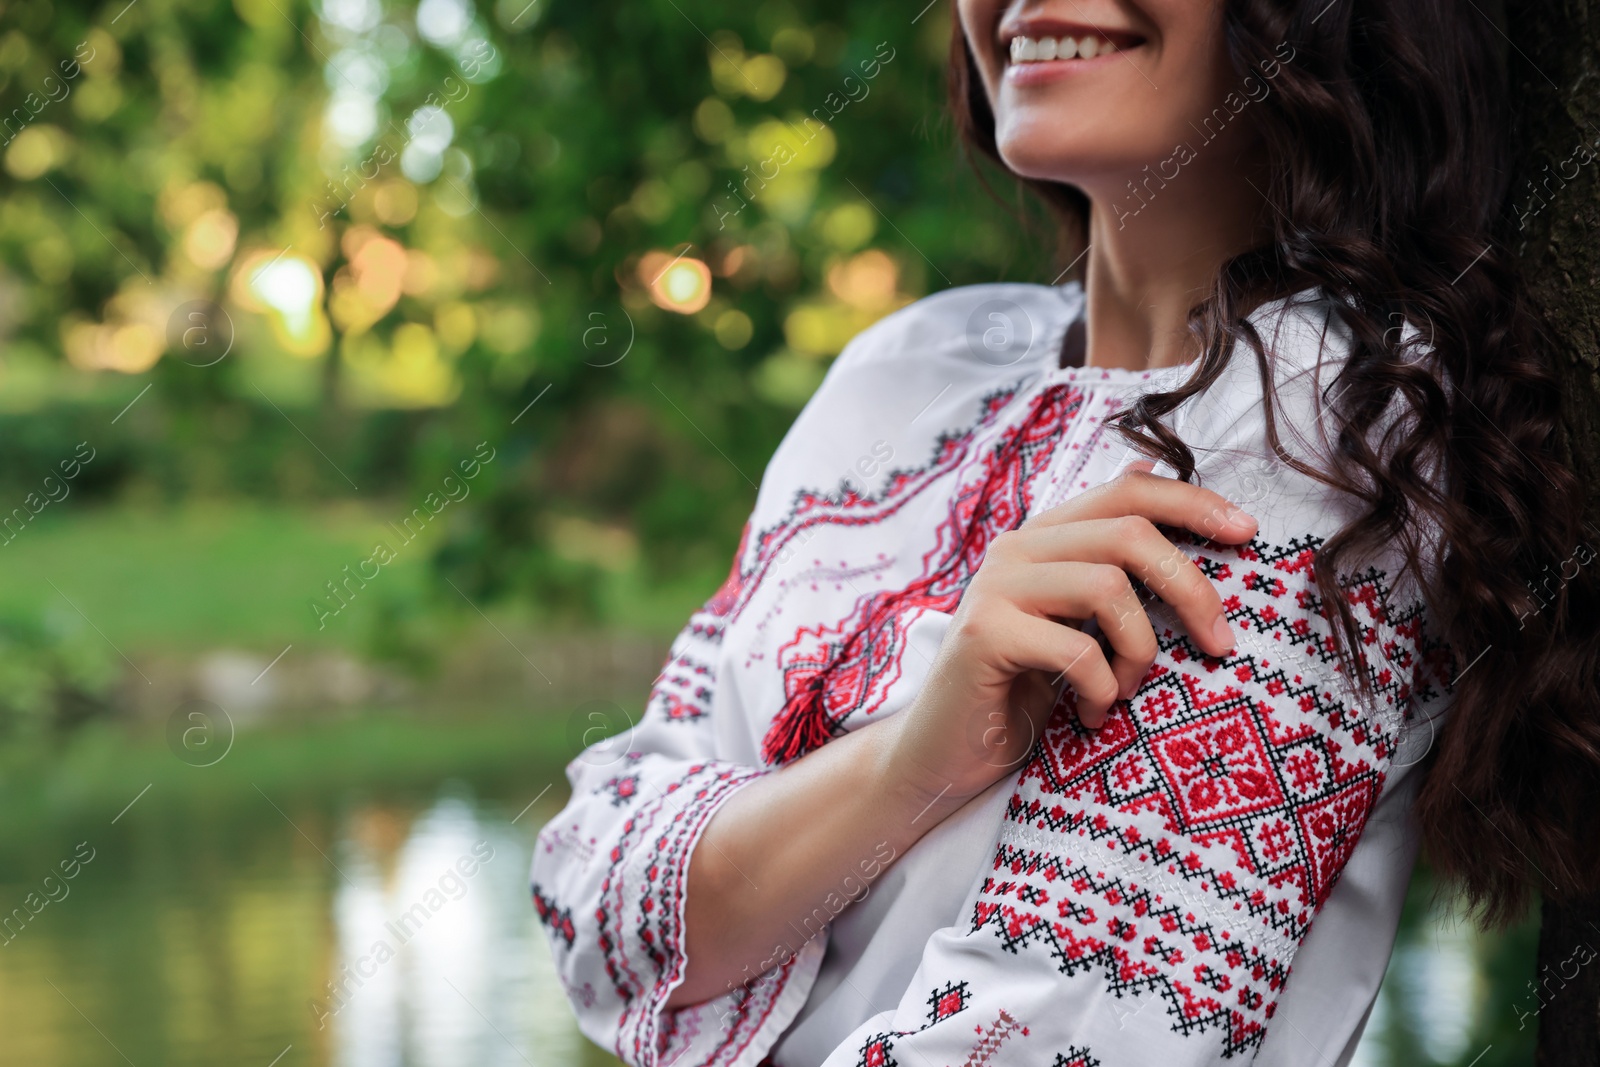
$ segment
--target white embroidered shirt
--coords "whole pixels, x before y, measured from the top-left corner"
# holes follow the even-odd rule
[[[636,727],[588,748],[567,766],[573,798],[541,832],[531,873],[533,895],[582,1030],[630,1064],[909,1067],[1019,1063],[1049,1067],[1190,1066],[1244,1060],[1309,1067],[1349,1063],[1385,970],[1417,844],[1409,809],[1419,761],[1449,701],[1443,656],[1414,583],[1397,581],[1397,560],[1378,560],[1344,582],[1380,685],[1378,707],[1363,707],[1335,656],[1331,621],[1313,577],[1312,550],[1354,517],[1351,501],[1278,461],[1267,447],[1262,375],[1252,352],[1236,350],[1221,378],[1166,419],[1197,456],[1197,481],[1244,506],[1260,523],[1249,544],[1229,546],[1179,534],[1174,540],[1218,586],[1239,645],[1223,659],[1202,654],[1160,599],[1145,600],[1161,649],[1139,690],[1095,732],[1078,725],[1068,687],[1027,761],[890,863],[865,892],[744,988],[690,1008],[663,1008],[685,971],[683,924],[688,858],[707,822],[730,795],[800,752],[906,707],[923,682],[961,595],[994,536],[1114,475],[1138,455],[1105,421],[1135,395],[1177,385],[1191,364],[1148,371],[1056,365],[1067,329],[1084,313],[1083,289],[1003,283],[952,289],[918,301],[861,332],[834,363],[769,462],[727,580],[681,632]],[[1280,434],[1290,451],[1314,464],[1328,446],[1312,398],[1329,384],[1348,339],[1338,319],[1312,290],[1251,315],[1267,347]]]

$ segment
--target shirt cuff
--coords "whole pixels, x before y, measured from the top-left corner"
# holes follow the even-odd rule
[[[737,792],[769,771],[723,760],[692,765],[685,776],[666,785],[629,820],[613,855],[614,865],[601,890],[600,933],[612,979],[620,989],[632,985],[637,995],[629,998],[617,1036],[617,1054],[628,1063],[646,1067],[756,1067],[799,1012],[819,970],[827,939],[827,929],[807,940],[797,953],[784,950],[775,964],[744,985],[698,1004],[668,1010],[664,1003],[684,979],[687,962],[684,939],[688,865],[694,849],[712,816]],[[634,976],[642,968],[655,976],[653,981],[638,981]]]

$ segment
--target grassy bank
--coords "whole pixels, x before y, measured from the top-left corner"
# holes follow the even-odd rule
[[[83,631],[137,659],[143,654],[184,655],[232,647],[275,654],[286,644],[363,653],[372,649],[375,631],[401,616],[472,628],[483,621],[474,608],[428,572],[442,525],[430,527],[342,605],[326,590],[372,554],[375,543],[401,544],[388,523],[407,512],[410,503],[371,501],[311,509],[237,501],[201,501],[178,507],[85,507],[45,514],[0,549],[0,614],[52,620],[56,629]],[[620,623],[637,632],[674,633],[721,579],[722,571],[661,582],[634,569],[606,576],[598,625]],[[539,618],[533,605],[507,602],[481,605],[498,619],[559,624]],[[312,602],[340,610],[321,627]]]
[[[132,824],[149,821],[226,821],[244,810],[260,813],[266,800],[285,810],[327,809],[357,797],[407,797],[432,795],[444,782],[459,781],[479,795],[526,803],[543,794],[543,803],[559,803],[567,788],[561,768],[576,750],[565,715],[531,715],[499,707],[425,716],[385,709],[240,732],[215,765],[199,767],[181,761],[160,734],[106,724],[89,725],[49,751],[32,746],[0,748],[0,802],[9,817],[0,823],[0,883],[21,863],[31,870],[35,845],[47,852],[69,838],[107,837]]]

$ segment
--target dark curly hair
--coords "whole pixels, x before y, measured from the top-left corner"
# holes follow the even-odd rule
[[[1331,470],[1314,470],[1284,452],[1268,406],[1268,443],[1283,461],[1360,501],[1361,516],[1318,547],[1313,563],[1324,603],[1336,606],[1339,659],[1370,693],[1371,679],[1358,665],[1359,630],[1335,576],[1355,571],[1349,564],[1394,543],[1403,548],[1404,572],[1416,576],[1449,658],[1454,702],[1425,761],[1415,808],[1429,865],[1462,890],[1485,926],[1504,925],[1522,914],[1533,889],[1553,900],[1575,899],[1600,888],[1600,728],[1595,681],[1600,675],[1600,593],[1590,563],[1582,485],[1562,436],[1557,350],[1507,252],[1511,227],[1508,91],[1497,28],[1467,0],[1225,0],[1225,43],[1237,77],[1269,78],[1274,90],[1250,109],[1267,152],[1273,239],[1224,263],[1206,299],[1189,311],[1188,326],[1203,355],[1181,387],[1141,397],[1116,419],[1118,428],[1140,450],[1193,479],[1195,457],[1160,419],[1216,380],[1236,346],[1267,367],[1262,341],[1245,317],[1260,303],[1318,286],[1353,337],[1349,357],[1321,397],[1324,419],[1337,433]],[[948,85],[956,125],[967,145],[998,163],[994,117],[958,19],[954,21]],[[1068,184],[1026,180],[1060,221],[1064,246],[1082,251],[1089,200]],[[1397,401],[1413,414],[1390,427],[1381,418]],[[1262,69],[1288,42],[1293,61]]]

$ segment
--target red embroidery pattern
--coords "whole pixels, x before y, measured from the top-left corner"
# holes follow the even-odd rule
[[[532,889],[532,897],[539,920],[555,936],[565,943],[569,951],[573,945],[575,936],[571,909],[558,907],[553,899],[545,895],[538,884],[533,884]]]
[[[892,1053],[895,1040],[921,1032],[966,1010],[970,997],[968,985],[965,981],[945,985],[931,991],[928,998],[929,1014],[923,1025],[912,1030],[887,1032],[871,1035],[864,1040],[859,1051],[857,1067],[898,1067],[898,1062]]]
[[[1067,383],[1047,386],[1031,400],[1029,409],[997,442],[957,474],[946,517],[938,527],[935,546],[923,556],[922,575],[901,589],[880,591],[859,599],[850,615],[838,623],[803,628],[779,651],[788,699],[763,739],[762,758],[770,765],[789,762],[840,734],[843,720],[853,714],[869,715],[882,704],[887,690],[899,678],[906,631],[922,611],[953,611],[995,536],[1021,525],[1032,509],[1035,478],[1047,467],[1057,442],[1085,400],[1081,390]]]
[[[702,1005],[670,1012],[661,1007],[663,985],[675,978],[683,956],[677,917],[688,860],[688,844],[728,790],[754,775],[749,769],[713,762],[691,767],[682,779],[665,785],[665,795],[644,798],[612,846],[595,917],[605,970],[623,1004],[616,1053],[629,1062],[654,1062],[700,1038]],[[740,614],[773,565],[781,562],[821,524],[867,527],[881,522],[966,461],[976,435],[1000,416],[1017,390],[1014,385],[984,396],[975,426],[939,435],[930,461],[919,469],[889,471],[887,486],[875,497],[863,496],[846,481],[837,492],[798,491],[786,518],[758,535],[747,522],[726,580],[685,625],[652,689],[645,714],[668,722],[698,723],[710,716],[718,651],[727,625]],[[696,1057],[697,1067],[732,1061],[767,1021],[799,957],[792,957],[735,992],[714,1051]],[[618,806],[641,801],[640,775],[621,774],[596,787]]]
[[[669,722],[691,723],[709,716],[715,674],[713,664],[730,613],[746,594],[745,579],[738,565],[751,531],[747,521],[742,533],[730,572],[720,587],[690,619],[674,643],[668,659],[652,686],[646,705],[646,715],[653,714]]]
[[[1104,727],[1091,733],[1078,723],[1069,686],[1019,779],[993,866],[974,911],[971,930],[993,929],[1009,953],[1031,945],[1049,952],[1061,974],[1100,969],[1113,995],[1159,993],[1178,1033],[1221,1030],[1225,1056],[1259,1044],[1298,945],[1347,861],[1380,793],[1401,725],[1419,704],[1442,696],[1434,669],[1440,649],[1423,633],[1421,604],[1391,615],[1383,573],[1370,569],[1345,588],[1363,630],[1363,651],[1378,681],[1379,715],[1364,715],[1339,682],[1343,677],[1312,566],[1315,537],[1276,547],[1256,540],[1237,548],[1179,535],[1173,541],[1200,546],[1196,562],[1221,588],[1226,614],[1241,638],[1235,652],[1222,660],[1204,655],[1182,633],[1158,627],[1158,657],[1135,696],[1115,705]]]
[[[1265,1028],[1242,1017],[1245,1009],[1271,1016],[1270,1003],[1248,983],[1236,987],[1235,969],[1270,988],[1274,1002],[1289,969],[1231,928],[1198,919],[1185,897],[1174,904],[1168,895],[1147,889],[1144,879],[1105,875],[1105,869],[1039,850],[1002,844],[997,851],[995,867],[1018,877],[986,879],[974,911],[972,932],[993,928],[1004,950],[1013,953],[1031,948],[1048,952],[1060,973],[1070,976],[1097,969],[1105,976],[1107,991],[1119,998],[1153,994],[1164,1000],[1175,1031],[1187,1035],[1220,1027],[1226,1034],[1225,1053],[1242,1050],[1259,1041]]]
[[[611,792],[613,806],[621,807],[626,803],[632,801],[638,794],[640,775],[616,776],[602,784],[601,789]]]
[[[939,435],[929,461],[919,468],[891,470],[885,487],[878,496],[864,496],[847,480],[836,490],[798,489],[786,516],[766,530],[755,535],[749,522],[745,525],[728,575],[715,594],[691,617],[651,690],[646,707],[673,722],[694,722],[709,715],[714,658],[726,625],[738,617],[771,568],[805,543],[820,525],[869,526],[881,523],[965,461],[974,437],[998,418],[1017,391],[1014,385],[983,396],[980,416],[972,427]]]
[[[644,802],[623,825],[623,831],[611,851],[611,864],[602,882],[597,912],[598,940],[608,976],[624,1004],[616,1054],[629,1063],[660,1062],[674,1038],[689,1038],[676,1032],[680,1017],[693,1026],[699,1021],[695,1008],[676,1013],[663,1011],[667,985],[677,980],[684,958],[679,912],[684,894],[691,843],[727,793],[760,772],[716,762],[692,765],[681,780],[671,782],[655,797]],[[767,974],[741,1007],[735,1024],[725,1031],[715,1053],[701,1062],[708,1064],[727,1062],[753,1035],[772,1008],[776,989],[782,988],[794,958]],[[634,969],[642,961],[654,972],[642,975]]]
[[[1102,1067],[1099,1059],[1093,1056],[1088,1048],[1080,1046],[1071,1046],[1064,1052],[1057,1055],[1051,1067]]]
[[[979,1038],[961,1067],[985,1067],[994,1060],[1002,1045],[1014,1034],[1019,1033],[1025,1036],[1030,1032],[1027,1027],[1020,1024],[1004,1009],[1000,1009],[996,1020],[986,1032],[980,1027],[975,1028],[979,1034]]]

